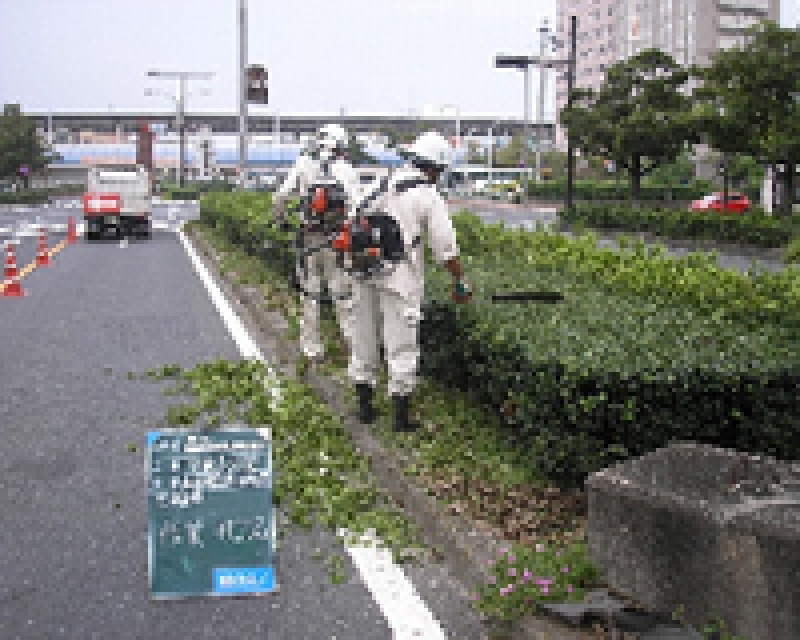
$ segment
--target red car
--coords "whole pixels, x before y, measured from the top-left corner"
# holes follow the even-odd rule
[[[723,206],[723,193],[719,192],[706,196],[700,200],[696,200],[691,203],[690,211],[713,211],[722,212]],[[748,211],[751,206],[749,199],[744,194],[736,192],[729,192],[727,206],[724,211],[734,213],[743,213]]]

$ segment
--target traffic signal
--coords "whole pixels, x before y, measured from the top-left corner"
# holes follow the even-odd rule
[[[268,105],[268,72],[262,65],[252,65],[247,68],[247,102],[257,104]]]

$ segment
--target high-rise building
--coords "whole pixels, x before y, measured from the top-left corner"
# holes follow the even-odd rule
[[[756,23],[766,19],[779,22],[780,0],[558,0],[556,25],[558,38],[563,44],[560,57],[569,56],[569,18],[577,15],[575,88],[581,87],[597,89],[603,84],[606,70],[615,63],[650,48],[657,48],[669,54],[682,66],[710,64],[714,51],[744,44],[744,30]],[[560,68],[556,80],[556,109],[558,113],[567,103],[567,74],[565,66]],[[565,132],[561,126],[556,126],[556,144],[559,149],[566,150]]]

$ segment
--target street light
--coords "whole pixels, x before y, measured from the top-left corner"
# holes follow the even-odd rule
[[[524,126],[523,163],[526,171],[529,163],[528,147],[529,139],[529,100],[530,96],[529,87],[529,68],[537,63],[533,57],[521,55],[501,55],[495,56],[495,68],[509,68],[519,70],[524,72]],[[527,187],[524,191],[527,197]]]
[[[537,182],[541,182],[541,153],[543,145],[543,130],[545,94],[545,77],[543,66],[548,70],[552,66],[548,64],[539,64],[539,92],[538,111],[536,119],[537,123],[536,142],[536,176]],[[548,18],[543,18],[543,24],[538,30],[540,35],[539,40],[540,45],[539,60],[546,60],[545,55],[546,45],[550,44],[555,52],[556,39],[554,35],[550,35],[551,31],[548,25]]]
[[[528,165],[528,146],[530,141],[529,126],[529,100],[530,96],[528,87],[529,75],[529,67],[534,66],[543,66],[548,69],[558,65],[568,64],[570,69],[570,78],[574,77],[575,47],[575,33],[577,18],[573,15],[570,35],[572,47],[571,56],[567,59],[546,59],[542,56],[508,55],[495,55],[495,68],[511,68],[524,71],[525,75],[525,113],[524,118],[525,138],[523,150],[525,169]],[[571,207],[571,197],[572,173],[570,164],[568,175],[568,207]],[[569,93],[571,93],[572,88],[570,79]],[[572,160],[572,154],[570,149],[570,163]],[[527,187],[524,191],[527,199]],[[558,41],[553,39],[554,43]]]
[[[727,213],[728,197],[728,182],[727,159],[727,154],[722,150],[722,162],[720,166],[720,170],[723,175],[723,198],[722,209],[723,213]],[[721,120],[724,118],[725,114],[724,102],[719,97],[715,101],[715,105],[719,116]]]
[[[174,78],[178,79],[178,97],[171,94],[166,94],[177,103],[177,127],[179,131],[179,186],[184,187],[185,159],[185,129],[184,125],[185,85],[186,81],[190,79],[209,79],[216,75],[212,72],[166,72],[151,70],[147,72],[147,77],[161,77]],[[145,90],[146,95],[153,95],[152,90]]]

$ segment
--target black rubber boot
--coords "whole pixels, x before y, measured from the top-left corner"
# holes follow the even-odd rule
[[[375,420],[375,412],[372,404],[373,396],[373,388],[368,384],[356,384],[356,390],[359,404],[358,417],[359,421],[363,424],[372,424]]]
[[[396,395],[392,397],[394,413],[393,429],[397,432],[413,432],[420,428],[419,422],[409,420],[409,396]]]

